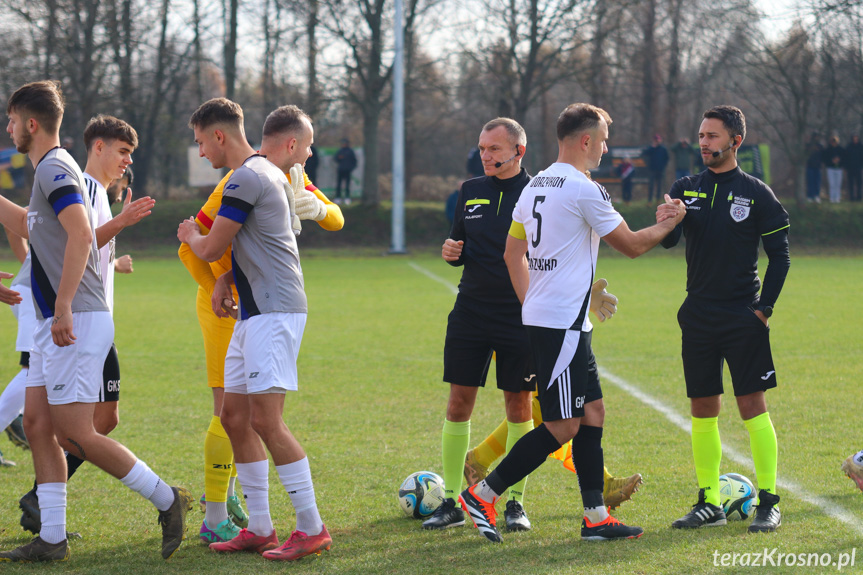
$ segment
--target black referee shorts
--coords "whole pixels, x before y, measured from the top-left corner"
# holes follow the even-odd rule
[[[776,387],[777,383],[769,340],[769,328],[755,315],[753,306],[700,300],[687,297],[678,311],[678,321],[682,331],[682,356],[688,397],[693,398],[716,396],[723,393],[723,362],[727,361],[732,381],[735,396],[742,396]]]
[[[119,401],[120,389],[120,370],[116,346],[112,344],[105,361],[103,368],[103,386],[100,392],[99,402],[114,402]]]
[[[535,385],[526,330],[521,321],[521,308],[519,304],[502,305],[482,303],[468,298],[458,297],[452,311],[449,315],[445,343],[443,380],[448,383],[471,387],[484,387],[493,353],[496,357],[497,388],[511,392],[534,391]]]

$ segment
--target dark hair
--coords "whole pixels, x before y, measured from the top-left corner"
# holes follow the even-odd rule
[[[270,113],[265,120],[263,127],[263,136],[265,137],[277,134],[283,134],[287,133],[294,134],[300,132],[304,125],[303,119],[311,121],[310,117],[298,107],[294,105],[286,105],[278,108]]]
[[[88,152],[95,141],[100,139],[104,141],[110,141],[119,140],[128,144],[133,148],[137,148],[138,142],[137,133],[133,127],[126,122],[113,116],[103,115],[98,115],[90,119],[84,131],[84,140],[85,146]]]
[[[7,103],[7,114],[15,112],[26,118],[34,118],[48,133],[58,133],[66,104],[58,82],[46,80],[26,84],[17,89],[10,97]]]
[[[217,124],[225,124],[229,126],[238,128],[242,130],[244,117],[242,109],[238,104],[226,98],[213,98],[202,104],[192,115],[189,121],[189,127],[193,129],[197,127],[201,129],[207,128]]]
[[[134,178],[134,174],[132,169],[131,166],[127,166],[125,170],[124,177],[128,178],[127,179],[127,186],[131,188]]]
[[[557,136],[558,140],[562,140],[580,133],[595,129],[603,119],[609,126],[612,122],[610,115],[603,109],[587,103],[575,103],[566,107],[559,116],[557,123]]]
[[[517,145],[526,146],[527,142],[526,134],[524,128],[516,121],[510,118],[502,117],[498,117],[486,123],[483,128],[483,132],[487,132],[495,129],[498,127],[504,127],[512,142]]]
[[[745,139],[746,133],[746,128],[745,117],[743,113],[739,108],[728,105],[720,105],[711,108],[704,112],[703,119],[717,119],[721,121],[733,139],[737,136],[741,136],[741,142]]]

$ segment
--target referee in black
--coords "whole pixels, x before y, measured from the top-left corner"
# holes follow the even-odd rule
[[[777,460],[777,438],[766,406],[765,391],[777,386],[776,373],[771,354],[768,323],[790,267],[787,213],[768,186],[739,169],[736,154],[746,135],[745,119],[741,110],[732,106],[717,106],[705,111],[699,132],[699,144],[706,171],[675,181],[668,195],[683,200],[688,207],[684,220],[661,243],[668,249],[677,244],[682,233],[686,238],[687,296],[677,315],[682,332],[682,355],[687,394],[691,402],[693,456],[699,488],[699,499],[688,514],[672,523],[674,529],[726,524],[719,496],[719,475],[721,451],[718,420],[721,405],[723,364],[727,360],[738,409],[748,431],[759,491],[755,517],[749,527],[749,532],[773,532],[781,523],[776,490]],[[759,242],[769,259],[762,286],[757,274]]]
[[[480,135],[478,148],[486,175],[465,181],[458,196],[454,220],[450,235],[442,247],[442,258],[453,266],[464,266],[454,308],[448,318],[444,355],[444,381],[451,385],[442,435],[443,478],[446,492],[444,502],[422,526],[427,529],[442,529],[464,525],[464,511],[455,503],[460,492],[465,459],[470,443],[470,419],[479,387],[484,387],[493,352],[496,352],[497,387],[503,391],[508,425],[507,445],[511,445],[533,428],[531,402],[535,381],[530,375],[530,357],[527,333],[522,323],[520,303],[513,288],[503,256],[515,204],[531,177],[520,165],[526,149],[526,131],[515,121],[508,118],[498,118],[486,123]],[[530,523],[520,503],[524,482],[510,488],[505,515],[508,530],[529,530]]]

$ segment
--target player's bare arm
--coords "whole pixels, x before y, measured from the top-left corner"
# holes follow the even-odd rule
[[[515,291],[519,301],[523,304],[529,285],[529,273],[526,255],[528,246],[526,239],[520,239],[508,234],[507,238],[504,259]]]
[[[686,213],[685,203],[678,199],[673,199],[672,204],[676,209],[676,213],[653,226],[634,232],[630,229],[625,221],[621,222],[613,231],[602,238],[614,249],[630,258],[635,258],[645,253],[654,247],[681,222]]]
[[[27,225],[27,209],[17,205],[4,197],[0,196],[0,223],[7,228],[13,233],[24,238],[29,238],[29,233]]]
[[[54,343],[60,347],[71,345],[76,339],[73,332],[73,325],[71,304],[85,271],[93,240],[93,234],[84,204],[71,204],[61,211],[58,218],[68,237],[64,255],[62,275],[58,287],[54,315],[51,330]]]
[[[209,262],[215,261],[222,257],[241,228],[242,224],[221,216],[217,216],[209,233],[205,236],[201,234],[198,225],[193,218],[183,221],[178,228],[178,238],[181,242],[186,243],[199,258]]]
[[[155,200],[147,196],[134,201],[132,201],[132,190],[128,188],[121,213],[107,222],[96,230],[97,247],[101,248],[125,228],[136,224],[144,218],[152,213],[151,211],[155,204]]]
[[[22,299],[19,292],[17,292],[0,284],[0,302],[10,305],[15,305],[21,303]],[[0,271],[0,279],[11,279],[15,275],[10,273]]]
[[[14,233],[8,228],[4,227],[4,231],[12,251],[19,263],[23,263],[29,250],[27,240],[23,237]]]
[[[458,241],[447,238],[442,247],[442,257],[444,260],[449,262],[458,260],[461,256],[463,249],[464,242],[460,240]]]

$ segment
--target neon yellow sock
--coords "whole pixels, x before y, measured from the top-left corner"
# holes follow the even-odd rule
[[[699,488],[705,489],[705,501],[717,506],[720,504],[719,480],[719,473],[722,453],[720,436],[718,426],[718,417],[708,418],[697,418],[693,416],[691,419],[692,423],[692,449],[698,483]]]
[[[500,425],[494,430],[494,432],[473,449],[474,456],[479,464],[487,468],[491,466],[495,461],[505,453],[508,433],[507,420],[504,418]]]
[[[226,502],[228,485],[233,468],[233,453],[230,441],[222,425],[219,417],[213,415],[205,439],[204,449],[205,469],[205,497],[208,502],[221,503]]]
[[[456,422],[445,420],[442,436],[442,447],[443,477],[445,485],[445,497],[452,498],[458,503],[458,498],[462,489],[464,463],[470,440],[470,421]]]
[[[529,421],[517,423],[507,421],[508,433],[506,442],[507,446],[507,454],[511,450],[512,446],[524,435],[533,429],[533,420],[527,420]],[[526,475],[524,478],[509,488],[509,494],[506,500],[513,499],[523,504],[524,493],[527,477]]]
[[[750,445],[756,472],[758,489],[762,489],[771,493],[776,494],[776,481],[778,461],[778,451],[776,434],[768,412],[766,412],[753,418],[744,421],[750,437]]]

